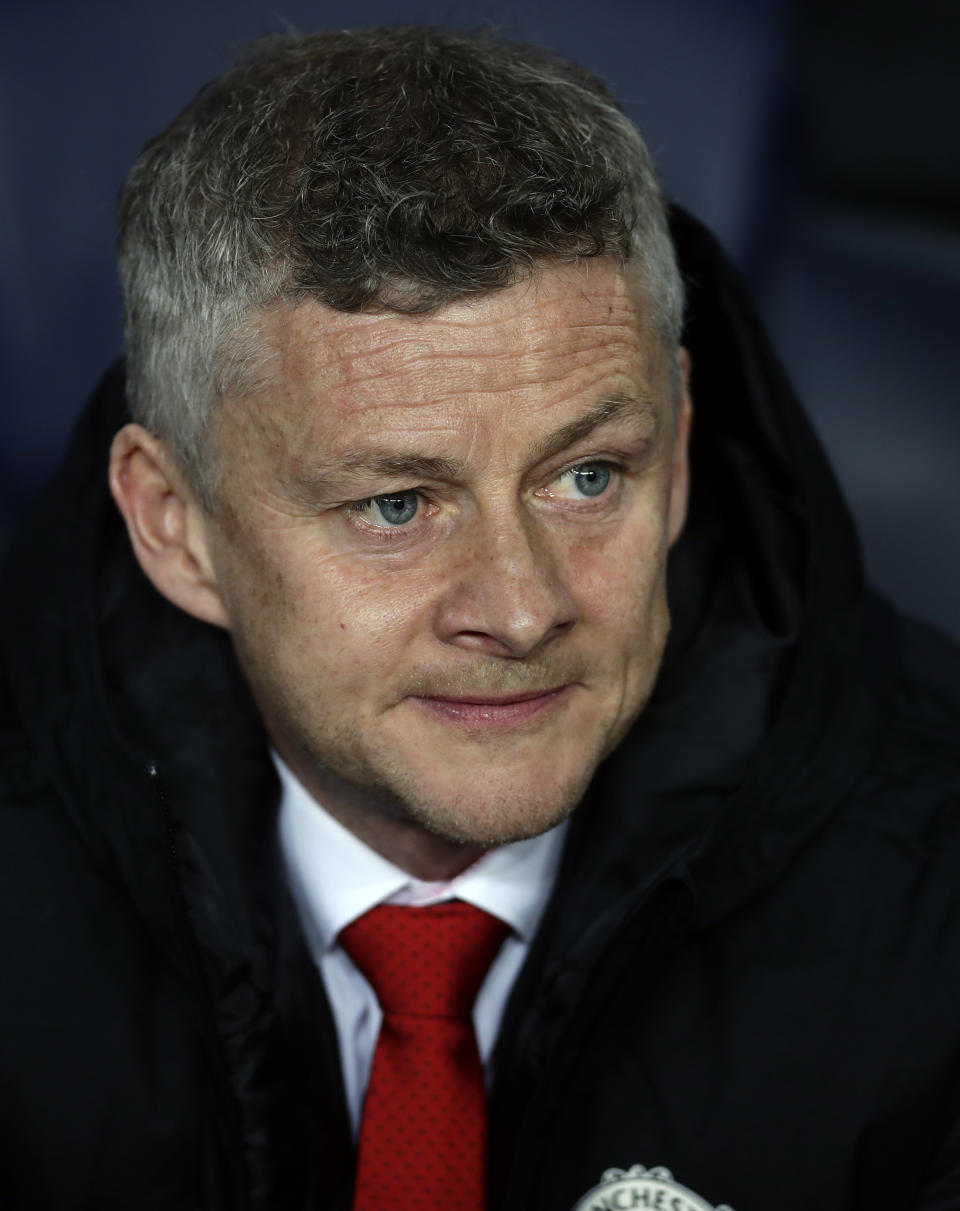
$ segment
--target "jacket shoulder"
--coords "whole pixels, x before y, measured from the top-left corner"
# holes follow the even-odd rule
[[[872,758],[841,817],[857,839],[857,849],[865,862],[871,853],[879,871],[884,868],[883,854],[903,871],[912,890],[909,899],[920,903],[939,890],[952,907],[950,913],[960,930],[960,757],[960,649],[950,638],[928,625],[906,617],[902,621],[901,674]]]
[[[937,628],[915,619],[905,617],[903,621],[904,691],[905,700],[918,714],[922,713],[933,726],[940,720],[947,727],[955,729],[960,720],[960,645]]]
[[[902,674],[888,729],[876,765],[876,775],[895,785],[932,793],[939,802],[951,802],[960,815],[960,647],[937,628],[906,617],[903,621]]]
[[[0,668],[0,810],[6,812],[32,804],[36,805],[42,799],[55,800],[52,787],[18,719],[8,696],[2,668]]]

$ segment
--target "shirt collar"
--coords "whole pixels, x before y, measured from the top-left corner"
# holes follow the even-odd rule
[[[349,923],[379,903],[425,905],[452,898],[465,900],[505,921],[526,944],[532,941],[555,881],[567,825],[566,821],[537,837],[505,845],[488,852],[455,878],[445,882],[421,881],[390,862],[349,831],[318,804],[281,759],[273,753],[282,786],[279,823],[280,841],[290,884],[314,953],[326,953],[336,945],[337,935]]]

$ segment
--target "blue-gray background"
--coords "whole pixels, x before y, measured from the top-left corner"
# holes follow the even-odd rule
[[[121,344],[113,259],[115,196],[123,175],[145,140],[162,127],[205,80],[231,65],[238,45],[265,33],[412,21],[466,28],[489,26],[577,58],[604,78],[646,135],[671,195],[712,225],[753,286],[774,336],[833,458],[857,515],[872,576],[897,601],[960,635],[960,333],[960,5],[950,0],[698,0],[532,0],[526,3],[378,0],[343,1],[167,0],[163,5],[99,0],[0,0],[0,373],[0,542],[57,463],[80,405]]]

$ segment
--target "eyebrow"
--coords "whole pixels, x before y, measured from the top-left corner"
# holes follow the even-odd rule
[[[441,479],[454,479],[462,473],[462,464],[458,461],[446,458],[416,454],[394,453],[359,452],[347,455],[337,465],[337,472],[360,473],[370,473],[379,477]]]
[[[462,477],[465,467],[460,461],[444,457],[410,453],[367,450],[346,454],[337,464],[311,467],[306,475],[297,477],[300,485],[321,492],[331,476],[368,475],[380,478],[427,480],[455,480]],[[630,396],[623,396],[605,400],[585,414],[550,434],[534,447],[532,461],[536,464],[556,456],[589,436],[598,428],[626,417],[638,419],[649,424],[655,438],[659,422],[657,410],[649,399]]]
[[[655,438],[659,423],[659,415],[651,400],[644,397],[622,396],[605,400],[582,416],[564,426],[538,443],[534,451],[534,461],[538,463],[556,456],[589,436],[597,429],[609,423],[631,416],[650,425]]]
[[[339,497],[343,480],[352,476],[368,478],[424,481],[429,480],[453,481],[462,475],[462,463],[442,457],[396,452],[359,451],[346,455],[335,463],[317,463],[287,479],[289,486],[298,493],[305,493],[308,498],[320,500]]]

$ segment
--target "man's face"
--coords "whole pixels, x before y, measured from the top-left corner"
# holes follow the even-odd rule
[[[686,496],[687,397],[676,420],[671,404],[668,362],[634,273],[602,260],[546,269],[529,281],[423,315],[338,313],[312,301],[264,316],[271,382],[252,397],[224,401],[212,432],[225,468],[217,511],[207,523],[208,552],[239,657],[274,742],[330,810],[346,821],[402,818],[451,841],[488,845],[537,834],[563,819],[579,801],[596,766],[624,735],[652,689],[669,626],[664,584],[667,550],[682,525]]]

